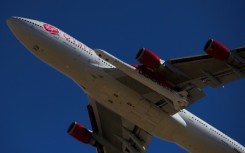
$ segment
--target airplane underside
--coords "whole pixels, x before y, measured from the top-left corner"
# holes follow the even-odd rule
[[[245,48],[230,50],[220,43],[212,39],[208,41],[204,48],[207,54],[181,58],[165,61],[146,48],[141,48],[136,57],[136,58],[142,65],[130,65],[113,56],[105,51],[99,49],[94,50],[57,28],[44,22],[17,17],[13,17],[8,20],[9,27],[23,45],[32,53],[41,60],[62,73],[79,85],[88,96],[88,109],[93,131],[89,131],[88,129],[76,122],[72,123],[68,130],[69,134],[80,141],[86,144],[90,144],[96,148],[98,153],[146,153],[150,141],[152,136],[175,143],[178,145],[191,152],[202,153],[214,153],[218,152],[222,153],[231,152],[238,153],[245,152],[244,147],[210,125],[184,109],[205,96],[205,94],[202,89],[207,86],[218,87],[230,82],[245,77]]]

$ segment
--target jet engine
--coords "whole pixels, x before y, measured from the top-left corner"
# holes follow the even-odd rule
[[[209,39],[204,48],[205,52],[209,55],[216,59],[221,60],[223,61],[228,59],[230,56],[230,50],[222,44],[217,41],[213,39]]]
[[[67,131],[71,136],[75,138],[81,142],[85,143],[86,144],[96,145],[95,144],[96,142],[92,135],[92,132],[87,129],[82,125],[76,122],[73,122],[70,126],[68,130]]]
[[[141,48],[143,49],[140,49],[136,56],[136,58],[140,63],[149,68],[155,70],[153,69],[157,69],[161,64],[161,59],[155,54],[151,51],[145,48]]]

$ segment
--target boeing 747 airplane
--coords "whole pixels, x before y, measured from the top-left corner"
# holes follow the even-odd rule
[[[98,153],[147,153],[148,144],[151,140],[152,136],[174,143],[182,147],[189,152],[198,153],[240,153],[245,152],[245,147],[223,133],[186,110],[186,108],[205,96],[203,89],[208,86],[214,87],[219,87],[225,84],[245,77],[245,47],[231,50],[227,48],[216,40],[212,39],[208,40],[204,48],[205,54],[168,60],[164,61],[150,50],[145,48],[140,49],[136,56],[140,64],[138,65],[131,65],[126,63],[103,50],[99,49],[92,49],[56,27],[40,21],[19,17],[11,17],[6,21],[9,27],[20,42],[32,53],[41,60],[68,77],[78,84],[88,96],[88,104],[87,108],[92,127],[92,132],[79,123],[75,122],[70,125],[68,132],[71,136],[84,143],[89,144],[96,148]]]

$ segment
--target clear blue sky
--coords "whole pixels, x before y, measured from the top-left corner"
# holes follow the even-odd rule
[[[0,63],[1,67],[0,76],[0,153],[7,153],[77,153],[81,152],[88,153],[95,153],[94,148],[79,143],[66,133],[68,125],[73,121],[78,121],[90,128],[90,124],[86,109],[87,97],[75,83],[39,60],[27,51],[15,38],[6,25],[6,19],[11,16],[17,16],[35,19],[49,23],[58,27],[92,48],[101,48],[129,63],[137,63],[135,56],[139,48],[144,47],[151,49],[163,59],[168,59],[204,53],[202,52],[203,46],[207,39],[214,38],[225,44],[231,49],[245,45],[245,0],[207,0],[203,1],[189,0],[184,1],[160,0],[126,0],[122,1],[108,0],[59,1],[5,0],[0,2],[1,11],[0,16],[0,46],[1,58]],[[245,114],[244,110],[245,104],[245,81],[241,80],[226,85],[224,89],[220,88],[214,89],[208,88],[206,97],[187,109],[193,113],[244,145],[245,145]],[[182,153],[186,151],[173,144],[153,138],[148,153],[168,152],[175,153]]]

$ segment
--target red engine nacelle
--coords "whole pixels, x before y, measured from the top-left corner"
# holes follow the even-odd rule
[[[92,135],[92,132],[91,132],[85,128],[85,127],[80,124],[76,122],[73,122],[70,126],[67,132],[72,136],[81,142],[86,143],[84,144],[89,144],[94,145],[95,142]]]
[[[140,49],[136,56],[136,59],[142,64],[147,67],[151,69],[155,69],[159,67],[161,64],[160,60],[161,60],[158,56],[149,50],[145,48],[141,48],[143,49]]]
[[[221,60],[227,60],[230,56],[230,50],[226,47],[217,41],[213,39],[209,39],[204,48],[204,49],[208,55],[209,55],[216,59]]]

